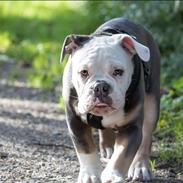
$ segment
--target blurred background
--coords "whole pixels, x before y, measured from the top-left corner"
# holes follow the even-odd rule
[[[123,16],[143,25],[151,32],[159,46],[162,58],[161,61],[161,115],[155,135],[159,140],[161,151],[160,156],[164,159],[168,159],[173,156],[179,163],[183,162],[183,50],[183,1],[175,0],[177,1],[83,1],[36,1],[16,2],[4,1],[0,2],[0,51],[1,83],[13,84],[20,80],[24,81],[28,87],[37,88],[43,88],[52,92],[56,92],[55,98],[58,103],[62,103],[60,90],[61,80],[64,64],[59,63],[60,52],[64,38],[69,34],[88,34],[94,31],[96,27],[105,21],[115,17]],[[9,70],[3,65],[13,64],[13,69]]]

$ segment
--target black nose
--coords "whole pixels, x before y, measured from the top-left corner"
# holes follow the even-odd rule
[[[94,92],[96,97],[98,97],[102,95],[103,96],[107,96],[110,92],[111,88],[109,84],[103,81],[98,81],[100,82],[97,82],[94,88]]]

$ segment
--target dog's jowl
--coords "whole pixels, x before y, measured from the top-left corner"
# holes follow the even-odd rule
[[[66,37],[61,54],[61,61],[67,53],[69,56],[64,72],[63,79],[63,95],[65,102],[65,108],[68,128],[77,154],[80,165],[80,172],[78,178],[78,183],[96,183],[123,182],[126,178],[134,180],[137,179],[148,180],[152,178],[152,174],[149,165],[149,156],[151,147],[152,133],[156,125],[159,115],[159,99],[160,53],[150,33],[143,27],[123,18],[117,18],[109,21],[100,26],[95,32],[90,35],[71,35]],[[100,143],[100,152],[101,158],[107,162],[105,168],[102,167],[96,146],[93,142],[91,128],[95,128],[99,129]]]

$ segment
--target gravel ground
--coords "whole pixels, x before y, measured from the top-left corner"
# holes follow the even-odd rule
[[[79,165],[70,139],[68,133],[65,121],[65,117],[63,111],[61,110],[56,102],[57,96],[54,91],[47,91],[28,87],[26,83],[22,79],[12,82],[8,82],[8,77],[14,67],[14,64],[1,63],[0,66],[0,123],[0,183],[75,183],[79,169]],[[183,182],[183,178],[181,173],[177,174],[177,170],[164,166],[159,166],[155,172],[157,178],[152,182],[159,183],[178,183]]]

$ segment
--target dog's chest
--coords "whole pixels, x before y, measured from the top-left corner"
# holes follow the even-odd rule
[[[114,112],[113,113],[109,115],[103,116],[102,123],[102,125],[106,128],[116,128],[116,127],[124,125],[125,123],[124,111],[122,110]]]
[[[100,129],[110,128],[115,129],[119,127],[123,126],[129,123],[129,122],[134,120],[139,114],[140,109],[142,108],[142,104],[139,104],[135,106],[129,113],[125,113],[122,109],[114,112],[112,114],[101,116],[96,116],[89,114],[91,115],[82,116],[82,119],[85,119],[83,120],[92,127]]]
[[[96,116],[89,113],[85,116],[86,115],[82,116],[82,119],[85,119],[83,120],[92,127],[99,129],[112,128],[114,128],[125,125],[126,123],[126,116],[125,118],[124,113],[121,109],[121,111],[116,111],[109,115],[100,116]]]

